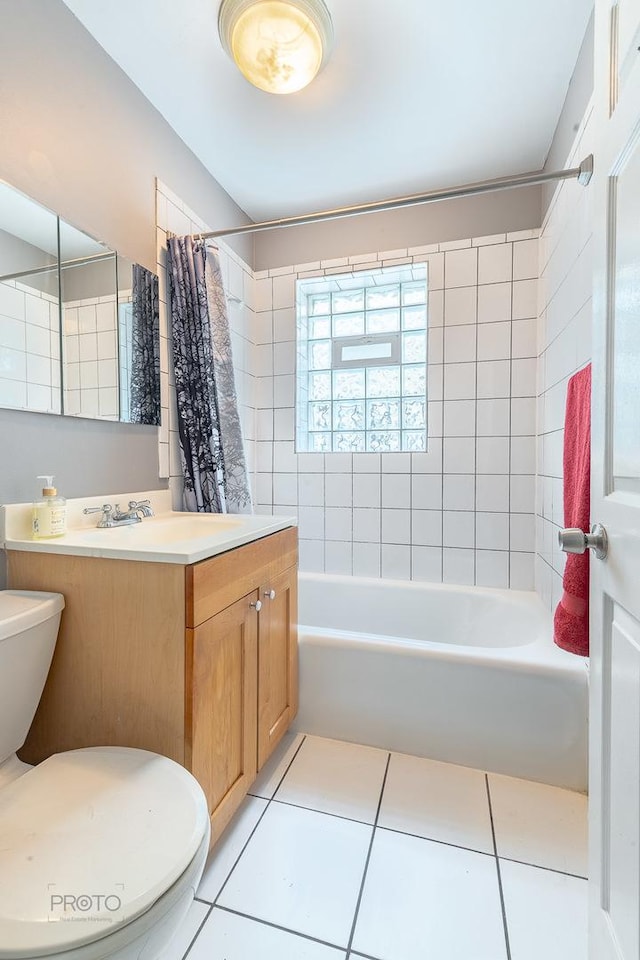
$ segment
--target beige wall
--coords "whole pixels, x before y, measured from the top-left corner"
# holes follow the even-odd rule
[[[254,269],[261,270],[355,255],[378,250],[389,250],[529,229],[541,225],[541,187],[531,187],[464,199],[436,203],[292,228],[279,229],[255,235]],[[384,198],[372,197],[372,201]]]

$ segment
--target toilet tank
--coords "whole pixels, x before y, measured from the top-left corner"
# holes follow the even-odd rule
[[[0,765],[23,745],[32,722],[42,693],[54,651],[64,599],[60,593],[5,590],[0,592]]]

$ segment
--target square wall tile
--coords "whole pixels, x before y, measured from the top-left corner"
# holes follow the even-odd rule
[[[521,280],[513,283],[513,303],[512,316],[513,320],[528,319],[537,317],[538,313],[538,280]]]
[[[473,585],[475,580],[475,558],[473,549],[443,548],[443,582],[448,583],[464,585]]]
[[[357,577],[362,577],[379,578],[381,574],[381,549],[378,543],[369,543],[353,542],[353,575]]]
[[[510,505],[509,475],[478,475],[476,479],[476,510],[490,512],[503,512],[508,513]]]
[[[476,364],[471,362],[463,363],[448,363],[443,366],[443,396],[445,400],[475,399],[476,395]]]
[[[411,573],[411,548],[408,546],[392,544],[383,544],[382,549],[382,577],[385,579],[397,579],[406,580],[410,579]]]
[[[437,583],[442,582],[442,549],[438,547],[414,545],[412,548],[412,579],[416,581],[432,582]]]
[[[473,548],[475,540],[474,521],[474,512],[452,511],[445,511],[443,513],[443,546],[446,548],[454,547],[459,548]]]
[[[475,470],[475,439],[472,437],[448,437],[444,439],[444,473],[448,475],[453,474],[473,474]]]
[[[476,585],[481,586],[505,589],[509,587],[509,553],[505,551],[494,551],[477,549],[476,554]]]
[[[450,250],[445,253],[445,287],[465,287],[477,285],[478,269],[477,250],[472,248],[457,250]]]
[[[411,541],[411,511],[407,509],[392,509],[382,508],[382,542],[385,544],[409,544]]]
[[[476,325],[461,325],[444,328],[444,363],[453,363],[472,362],[476,360]]]
[[[396,474],[394,475],[382,474],[382,506],[394,508],[409,508],[411,501],[411,478],[409,474]]]
[[[412,478],[412,505],[413,509],[433,509],[437,510],[442,509],[443,497],[443,487],[442,476],[438,474],[431,475],[414,475]]]
[[[475,485],[476,479],[474,475],[470,474],[458,474],[450,475],[446,474],[443,479],[443,506],[444,510],[456,511],[473,511],[475,498]]]
[[[479,399],[509,398],[511,390],[511,373],[509,359],[493,361],[485,361],[477,363],[477,395]]]
[[[460,400],[456,401],[445,401],[444,406],[444,433],[445,437],[471,437],[475,435],[476,431],[476,404],[474,400]]]
[[[488,323],[478,326],[478,361],[502,360],[509,359],[511,348],[511,324],[507,322],[501,323]]]
[[[381,539],[381,510],[373,508],[354,508],[353,513],[353,537],[354,541],[368,543],[379,543]]]
[[[509,550],[509,513],[482,512],[476,513],[476,545],[478,549],[487,550]]]
[[[473,286],[463,286],[446,290],[444,300],[444,326],[467,325],[476,324],[477,315],[477,288]]]
[[[327,474],[325,478],[325,503],[327,507],[351,507],[353,498],[353,483],[352,476],[348,474]]]
[[[508,399],[482,399],[477,401],[477,436],[506,436],[510,434],[511,415],[510,403]]]
[[[510,283],[495,283],[478,286],[478,323],[502,322],[511,320],[511,298],[512,292]]]
[[[478,283],[482,285],[512,281],[512,243],[505,243],[480,247],[478,251],[479,255],[478,264]]]
[[[413,545],[433,546],[438,547],[442,546],[442,512],[438,510],[413,510],[411,513],[411,521],[412,525],[411,536],[411,541]]]
[[[349,541],[334,541],[327,539],[325,542],[325,572],[332,574],[346,575],[348,576],[352,575],[352,543]]]
[[[325,517],[325,536],[327,540],[342,541],[352,541],[352,512],[351,508],[334,507],[326,507],[324,511]]]

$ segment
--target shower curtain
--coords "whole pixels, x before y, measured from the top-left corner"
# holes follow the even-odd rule
[[[217,249],[212,243],[188,236],[170,238],[168,242],[168,275],[179,436],[184,483],[183,506],[188,511],[223,513],[251,512],[252,508],[234,378],[229,325]]]
[[[160,398],[160,365],[158,316],[159,312],[158,297],[158,277],[139,264],[133,264],[132,273],[132,342],[130,384],[130,406],[129,419],[135,423],[159,425],[161,413]]]

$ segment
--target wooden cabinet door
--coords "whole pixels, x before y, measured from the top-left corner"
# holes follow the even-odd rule
[[[212,843],[217,839],[247,791],[256,774],[257,636],[258,616],[254,605],[259,597],[255,592],[238,601],[192,630],[187,630],[187,748],[188,766],[203,788],[208,800],[211,817]]]
[[[297,606],[297,567],[292,567],[260,587],[261,610],[259,616],[258,639],[258,770],[263,765],[290,724],[297,711],[298,695]]]

